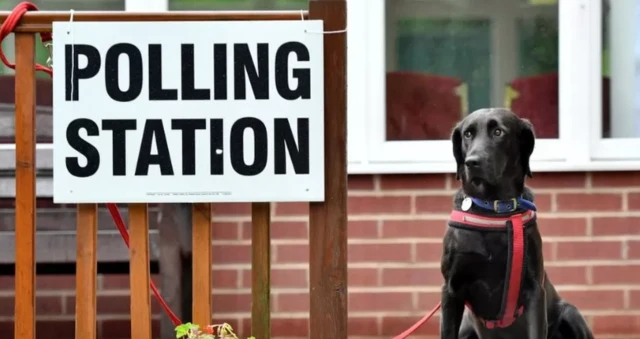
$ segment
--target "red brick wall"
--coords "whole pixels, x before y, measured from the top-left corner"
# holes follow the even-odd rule
[[[439,298],[440,273],[438,269],[442,235],[451,203],[451,196],[458,183],[449,175],[391,175],[387,176],[351,176],[349,182],[349,331],[352,336],[388,338],[404,330],[435,305]],[[640,173],[612,173],[540,173],[528,182],[536,191],[540,214],[539,225],[545,241],[544,253],[549,276],[564,297],[579,306],[599,338],[640,338]],[[273,211],[272,286],[273,334],[280,337],[308,337],[307,210],[302,203],[274,204]],[[217,222],[214,226],[214,296],[215,320],[231,322],[244,335],[248,335],[250,302],[250,242],[249,207],[244,204],[224,204],[215,206]],[[39,277],[38,282],[38,338],[71,338],[73,334],[73,277]],[[100,276],[98,310],[100,337],[106,339],[123,338],[128,335],[128,281],[126,276]],[[0,281],[0,331],[6,335],[12,334],[13,281],[3,277]],[[432,319],[420,333],[437,333],[438,319]]]

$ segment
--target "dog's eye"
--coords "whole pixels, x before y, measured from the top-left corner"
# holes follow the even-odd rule
[[[500,136],[504,133],[503,132],[502,130],[498,128],[499,129],[495,129],[493,133],[496,136]]]
[[[468,131],[464,132],[464,137],[467,138],[471,138],[472,136],[472,135],[471,131]]]

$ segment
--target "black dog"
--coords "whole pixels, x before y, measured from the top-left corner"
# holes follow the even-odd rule
[[[545,272],[542,251],[542,241],[536,222],[534,199],[532,192],[524,186],[526,176],[531,177],[529,160],[534,148],[535,137],[532,125],[506,109],[482,109],[472,113],[457,125],[452,133],[453,151],[457,166],[457,178],[462,180],[462,187],[455,195],[454,208],[444,240],[441,270],[445,281],[442,291],[441,339],[495,339],[499,338],[536,339],[592,339],[593,335],[583,317],[575,306],[561,299]]]

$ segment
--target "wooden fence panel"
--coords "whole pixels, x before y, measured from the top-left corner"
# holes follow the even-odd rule
[[[97,220],[98,213],[97,204],[79,204],[77,208],[77,242],[76,249],[77,253],[76,258],[76,304],[75,312],[76,316],[75,329],[75,338],[97,338],[96,312],[97,266],[97,235],[98,225]]]
[[[150,282],[149,240],[148,207],[146,204],[129,204],[130,255],[130,262],[131,326],[131,334],[132,338],[141,339],[151,339],[151,325]]]
[[[16,176],[16,234],[15,303],[15,312],[14,325],[16,338],[25,339],[35,339],[35,218],[36,214],[35,175],[35,73],[35,35],[27,33],[15,34],[16,76],[15,87],[15,102]]]
[[[193,322],[201,326],[201,328],[211,324],[212,314],[212,303],[211,299],[212,287],[212,232],[211,227],[212,211],[212,207],[210,203],[200,203],[192,205],[192,292],[193,296],[192,309],[192,314]]]

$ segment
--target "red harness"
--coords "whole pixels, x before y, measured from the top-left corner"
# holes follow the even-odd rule
[[[485,217],[461,211],[453,211],[450,216],[449,226],[458,228],[477,229],[500,231],[505,231],[510,234],[510,250],[507,267],[505,291],[502,306],[502,318],[498,320],[483,320],[485,327],[489,329],[496,328],[504,328],[509,326],[524,312],[524,305],[518,305],[520,293],[524,264],[525,240],[524,229],[529,222],[535,220],[536,215],[535,211],[529,210],[523,213],[513,215],[506,217]],[[473,311],[468,303],[467,307]]]

